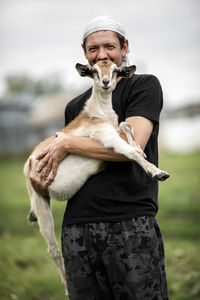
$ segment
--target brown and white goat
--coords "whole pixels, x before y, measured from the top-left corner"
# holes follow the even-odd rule
[[[87,100],[83,111],[67,126],[60,131],[70,135],[83,136],[88,136],[102,143],[107,148],[111,148],[116,152],[124,155],[141,165],[149,175],[159,180],[164,180],[169,176],[166,172],[159,169],[145,159],[145,155],[134,138],[132,128],[125,122],[118,124],[118,118],[112,107],[112,91],[115,89],[117,77],[131,77],[135,71],[135,66],[125,67],[118,68],[112,61],[107,60],[100,61],[92,67],[85,65],[77,64],[76,67],[81,76],[88,76],[94,78],[94,83],[91,97]],[[37,193],[32,186],[30,179],[30,162],[33,167],[36,161],[36,155],[41,151],[57,137],[53,136],[44,141],[38,145],[28,159],[24,168],[24,172],[26,179],[28,192],[31,200],[31,207],[30,220],[38,219],[41,234],[44,236],[48,245],[48,249],[60,273],[62,282],[67,291],[67,286],[60,252],[57,245],[54,230],[54,223],[49,201]],[[48,187],[49,196],[60,201],[66,200],[72,197],[82,186],[90,176],[98,172],[102,167],[104,162],[98,159],[69,154],[59,165],[57,174],[54,180]],[[120,131],[126,134],[129,144],[119,137]]]

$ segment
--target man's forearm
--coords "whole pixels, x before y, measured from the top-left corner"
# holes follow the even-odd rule
[[[77,154],[83,156],[100,159],[106,161],[128,161],[129,159],[123,155],[115,152],[114,153],[113,149],[108,149],[104,147],[101,143],[88,137],[76,136],[70,136],[69,141],[66,145],[66,150],[68,153],[72,153]],[[125,140],[127,139],[122,135],[121,137]]]
[[[66,141],[66,153],[74,153],[79,155],[86,156],[99,159],[106,161],[129,161],[129,159],[123,155],[115,152],[114,153],[113,149],[108,149],[104,147],[101,143],[88,137],[74,136],[70,136],[68,141]],[[151,134],[153,127],[153,122],[143,117],[134,117],[126,118],[126,122],[131,125],[134,130],[134,137],[138,142],[143,151],[147,143]],[[125,134],[121,133],[120,136],[123,140],[127,142],[127,138]]]
[[[37,155],[38,163],[32,173],[31,182],[38,186],[38,190],[42,189],[43,193],[44,188],[50,184],[56,176],[59,163],[69,154],[67,153],[72,153],[88,157],[100,159],[106,161],[129,161],[129,159],[123,155],[115,152],[111,149],[107,149],[99,142],[88,137],[74,136],[68,135],[62,132],[58,132],[56,139],[45,149]],[[143,151],[145,147],[153,128],[153,123],[149,120],[142,117],[131,117],[126,120],[134,129],[134,134],[135,138],[139,143]],[[123,140],[127,142],[127,138],[124,134],[120,134],[120,136]]]

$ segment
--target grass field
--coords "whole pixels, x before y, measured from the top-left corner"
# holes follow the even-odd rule
[[[0,161],[0,300],[7,300],[11,299],[26,300],[66,300],[63,287],[61,285],[58,273],[46,249],[46,244],[38,231],[38,225],[31,226],[27,225],[26,216],[29,210],[29,200],[26,192],[25,183],[22,172],[24,159],[14,159],[10,160],[2,159]],[[179,156],[177,155],[161,155],[160,160],[160,167],[168,171],[171,175],[170,179],[160,184],[159,194],[160,208],[157,218],[159,222],[163,235],[165,243],[166,260],[170,299],[175,300],[192,300],[200,299],[200,181],[200,152],[195,154]],[[66,203],[57,203],[53,202],[53,210],[55,222],[55,228],[59,246],[60,244],[60,230],[62,218]]]

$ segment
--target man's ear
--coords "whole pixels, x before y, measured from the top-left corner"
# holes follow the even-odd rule
[[[88,76],[86,77],[89,77],[93,78],[93,75],[91,71],[91,67],[88,65],[84,65],[77,63],[76,65],[76,69],[80,75],[80,76],[84,77]]]
[[[118,75],[118,77],[123,77],[128,78],[132,76],[135,72],[136,71],[136,67],[137,66],[134,65],[130,66],[126,67],[126,66],[119,68]]]

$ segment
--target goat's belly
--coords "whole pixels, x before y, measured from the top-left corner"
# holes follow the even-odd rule
[[[51,196],[57,200],[61,201],[70,199],[84,184],[91,175],[93,175],[99,171],[103,164],[103,161],[71,154],[66,157],[59,165],[56,177],[49,187],[49,192]]]

